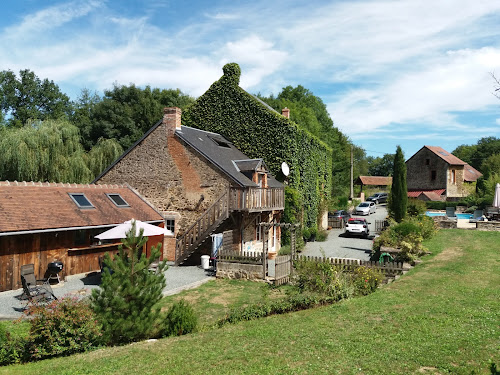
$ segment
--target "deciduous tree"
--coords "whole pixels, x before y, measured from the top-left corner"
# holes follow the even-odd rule
[[[72,107],[68,96],[61,92],[59,88],[54,82],[47,79],[42,80],[35,75],[32,71],[27,69],[19,71],[19,78],[11,71],[4,71],[0,72],[0,108],[9,125],[14,126],[21,126],[27,123],[28,119],[39,120],[66,118],[70,115]]]

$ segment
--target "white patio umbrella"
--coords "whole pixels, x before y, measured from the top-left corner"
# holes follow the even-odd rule
[[[495,189],[495,193],[493,203],[493,207],[500,207],[500,183],[497,183]]]
[[[132,224],[133,219],[123,223],[96,236],[94,237],[100,240],[120,239],[126,238],[126,233],[131,230]],[[143,235],[147,237],[161,235],[174,235],[170,230],[153,225],[137,220],[135,220],[136,224],[136,235],[139,235],[140,228],[144,229]]]

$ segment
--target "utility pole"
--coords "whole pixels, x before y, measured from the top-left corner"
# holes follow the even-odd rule
[[[350,200],[352,201],[354,197],[353,186],[353,171],[354,167],[353,150],[353,145],[351,145],[351,160],[350,179]]]

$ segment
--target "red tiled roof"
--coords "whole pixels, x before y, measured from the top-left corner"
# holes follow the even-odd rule
[[[425,194],[429,199],[434,200],[440,200],[440,196],[444,193],[446,189],[440,189],[436,190],[432,190],[408,191],[406,195],[410,198],[418,198],[420,195]],[[437,199],[432,199],[435,198]]]
[[[446,151],[440,147],[438,146],[423,146],[425,147],[444,160],[449,164],[452,165],[466,165],[466,163],[457,157]]]
[[[374,176],[359,176],[357,182],[359,184],[366,185],[385,186],[392,185],[392,177]]]
[[[0,182],[0,232],[23,231],[32,231],[61,228],[96,226],[101,226],[120,223],[133,218],[143,221],[158,221],[163,220],[162,216],[140,196],[128,186],[120,185],[67,184],[53,183]],[[77,206],[68,193],[83,193],[95,208],[82,209]],[[117,207],[105,193],[119,194],[128,203],[130,207]]]
[[[469,182],[473,182],[477,180],[478,178],[482,176],[482,173],[481,173],[474,168],[468,164],[467,163],[464,167],[464,181]]]

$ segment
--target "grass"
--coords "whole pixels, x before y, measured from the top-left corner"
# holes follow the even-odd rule
[[[125,373],[158,374],[276,374],[488,374],[489,360],[500,363],[500,233],[453,230],[442,230],[435,238],[425,243],[434,254],[425,258],[425,262],[397,281],[366,297],[348,300],[331,306],[231,325],[186,336],[99,350],[89,353],[0,369],[0,374],[118,374]],[[243,286],[229,282],[225,284],[209,284],[185,296],[201,303],[198,311],[206,311],[206,321],[213,320],[222,313],[213,305],[230,306],[234,298],[244,305],[246,301],[234,289],[258,295],[262,293],[261,284]],[[227,286],[234,290],[226,295],[221,290]]]

